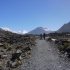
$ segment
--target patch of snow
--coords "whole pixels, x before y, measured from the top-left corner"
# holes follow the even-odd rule
[[[24,34],[29,33],[25,30],[23,30],[22,33]]]
[[[7,27],[1,27],[3,30],[8,31],[13,31]]]
[[[0,27],[2,30],[8,31],[19,34],[26,34],[28,32],[26,30],[20,31],[14,31],[10,29],[7,27]]]
[[[50,29],[46,28],[43,29],[46,31],[52,31]]]

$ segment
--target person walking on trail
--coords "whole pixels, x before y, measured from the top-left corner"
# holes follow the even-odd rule
[[[42,40],[42,34],[40,34],[40,40]]]
[[[45,33],[43,35],[45,41],[45,39],[46,34]]]

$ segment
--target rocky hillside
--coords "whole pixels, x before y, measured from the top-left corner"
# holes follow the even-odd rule
[[[58,33],[65,32],[70,32],[70,22],[68,22],[68,23],[63,25],[59,30],[57,30]]]

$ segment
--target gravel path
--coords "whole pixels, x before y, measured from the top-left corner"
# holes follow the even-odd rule
[[[70,62],[63,60],[63,58],[59,57],[59,54],[57,53],[59,53],[57,49],[54,45],[49,43],[50,42],[46,42],[45,40],[36,40],[37,44],[37,46],[33,47],[31,57],[30,55],[29,60],[28,58],[25,62],[25,65],[23,61],[24,66],[23,64],[21,67],[21,69],[24,70],[70,70]]]

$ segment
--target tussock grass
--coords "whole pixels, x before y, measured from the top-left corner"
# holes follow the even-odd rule
[[[68,43],[64,43],[64,45],[63,45],[58,48],[60,52],[61,51],[65,51],[66,48],[70,46],[70,44]]]

